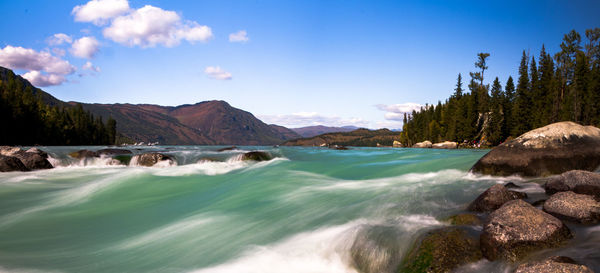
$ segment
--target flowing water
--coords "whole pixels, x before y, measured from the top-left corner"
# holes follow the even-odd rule
[[[318,148],[280,147],[241,147],[233,151],[216,152],[217,147],[195,146],[157,146],[153,147],[128,147],[136,153],[159,151],[172,155],[177,159],[177,166],[140,167],[115,165],[110,158],[75,160],[67,156],[68,152],[84,149],[96,150],[104,147],[40,147],[51,155],[55,169],[22,173],[0,173],[0,272],[283,272],[355,272],[349,253],[358,229],[366,225],[382,224],[393,225],[401,231],[402,241],[401,250],[404,254],[418,235],[429,229],[445,225],[440,219],[463,211],[466,205],[492,184],[509,181],[526,182],[516,177],[506,178],[483,177],[469,174],[468,170],[486,151],[478,150],[393,149],[389,148],[356,148],[341,151]],[[568,255],[599,270],[600,228],[569,226],[578,232],[570,246],[551,252]],[[510,265],[481,261],[459,270],[473,272],[484,271],[503,272],[510,269]],[[239,155],[245,150],[266,150],[277,157],[273,160],[262,162],[241,161]],[[539,184],[528,183],[523,189],[533,196],[544,194]]]

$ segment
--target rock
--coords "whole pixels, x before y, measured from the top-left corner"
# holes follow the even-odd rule
[[[22,150],[18,147],[8,146],[0,146],[0,155],[8,156],[12,156],[16,153]]]
[[[121,155],[116,155],[112,157],[113,159],[118,161],[120,165],[129,165],[130,161],[131,163],[132,155],[127,154],[123,154]]]
[[[403,147],[402,143],[396,140],[394,140],[392,146],[393,147],[398,148]]]
[[[512,182],[507,182],[509,183],[504,184],[504,187],[508,189],[517,188],[521,188],[521,186],[519,186]]]
[[[600,202],[596,201],[593,196],[579,194],[569,191],[565,192],[560,192],[553,195],[544,203],[543,210],[559,218],[586,224],[594,224],[600,222]]]
[[[451,216],[444,220],[444,222],[447,222],[452,225],[457,225],[474,226],[478,226],[482,224],[481,221],[476,215],[467,213],[461,213],[463,214],[459,214]]]
[[[426,141],[420,142],[417,143],[412,146],[412,148],[431,148],[432,146],[432,142],[431,142],[427,140]]]
[[[97,157],[101,156],[96,152],[87,150],[80,150],[78,151],[69,153],[69,157],[70,156],[74,158],[80,159],[92,157]]]
[[[26,151],[19,151],[13,155],[18,158],[28,169],[33,170],[45,169],[49,169],[53,168],[52,164],[48,160],[48,154],[45,152],[36,148],[32,148]]]
[[[238,148],[235,146],[231,146],[229,147],[221,148],[216,151],[219,152],[234,150]]]
[[[578,170],[572,170],[564,173],[558,176],[549,179],[549,181],[545,183],[544,187],[547,194],[551,195],[557,192],[570,191],[581,194],[585,194],[594,196],[600,200],[600,173]]]
[[[119,149],[109,148],[107,149],[102,149],[97,151],[96,153],[99,155],[106,155],[110,156],[117,155],[129,155],[133,153],[129,150],[123,149]]]
[[[462,265],[480,260],[482,256],[476,236],[469,234],[466,229],[457,227],[446,227],[428,232],[424,237],[415,244],[410,252],[405,256],[399,269],[399,272],[448,272]]]
[[[437,143],[433,144],[431,148],[440,149],[456,149],[458,145],[456,142],[446,141],[445,142]]]
[[[503,259],[511,261],[515,261],[523,259],[529,253],[535,251],[558,246],[568,239],[572,238],[572,234],[566,225],[561,221],[553,216],[544,212],[521,200],[514,200],[508,202],[498,209],[490,214],[488,220],[484,223],[483,232],[480,238],[481,248],[484,256],[488,259],[493,261],[499,259]]]
[[[0,155],[0,172],[24,171],[29,171],[29,169],[16,157],[10,156]]]
[[[339,150],[348,150],[350,149],[344,146],[336,145],[334,145],[329,147],[332,149]]]
[[[547,199],[542,199],[535,201],[530,204],[535,207],[542,206],[543,206]]]
[[[135,165],[151,167],[160,162],[167,161],[168,161],[168,165],[172,165],[176,162],[174,160],[171,156],[159,153],[144,153],[146,154],[135,155],[131,160],[131,162]]]
[[[472,167],[471,172],[500,176],[517,175],[533,177],[538,176],[547,176],[577,169],[582,170],[595,171],[600,165],[600,129],[592,126],[584,126],[571,122],[558,122],[530,131],[513,140],[504,143],[493,149],[485,155]]]
[[[401,261],[401,248],[402,244],[401,239],[401,231],[391,226],[376,225],[378,226],[364,226],[359,230],[353,243],[350,249],[350,253],[354,266],[359,272],[366,273],[392,273],[396,271]]]
[[[513,200],[526,198],[528,194],[519,192],[508,190],[505,186],[500,184],[496,184],[488,189],[477,197],[467,208],[469,211],[482,212],[490,212],[495,210],[501,207],[505,203]]]
[[[566,257],[558,256],[553,257],[540,261],[530,262],[525,264],[521,264],[516,268],[515,273],[594,273],[591,269],[584,265],[575,264],[577,263],[573,259]]]
[[[269,153],[260,151],[252,151],[250,152],[244,153],[242,156],[242,160],[265,161],[267,161],[273,159],[273,158]]]

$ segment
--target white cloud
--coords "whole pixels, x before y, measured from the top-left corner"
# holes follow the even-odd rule
[[[55,46],[60,45],[64,43],[72,43],[72,37],[63,33],[58,33],[47,38],[47,43],[52,46]]]
[[[88,70],[99,73],[102,70],[99,67],[95,66],[89,61],[87,61],[82,67],[83,70]]]
[[[232,32],[229,36],[229,41],[232,42],[239,42],[244,43],[248,41],[249,41],[249,37],[247,36],[247,32],[244,30],[240,30],[240,31],[233,33]]]
[[[107,23],[110,19],[123,14],[130,10],[129,5],[127,0],[92,0],[83,5],[78,5],[73,8],[72,13],[75,17],[75,21],[80,22],[91,22],[96,25],[103,25]]]
[[[214,67],[210,66],[205,68],[205,74],[210,78],[220,80],[228,80],[232,79],[232,74],[223,70],[219,67],[220,66]]]
[[[62,57],[66,55],[66,51],[64,49],[58,48],[52,48],[52,53],[53,53],[57,56]]]
[[[334,116],[325,116],[315,112],[299,112],[297,113],[282,115],[260,115],[259,118],[264,122],[268,124],[276,124],[292,128],[299,127],[319,125],[332,126],[349,126],[368,127],[369,122],[360,118],[345,118]]]
[[[58,85],[66,81],[65,76],[74,73],[76,69],[67,61],[52,55],[48,52],[43,51],[39,52],[34,50],[21,47],[6,46],[6,47],[0,50],[0,65],[11,69],[26,70],[30,71],[22,76],[27,79],[33,84],[37,86],[41,86]]]
[[[153,6],[147,5],[139,9],[135,10],[128,14],[117,17],[112,21],[111,25],[103,30],[104,36],[118,43],[130,46],[152,47],[159,45],[170,47],[180,44],[181,40],[186,40],[192,43],[198,41],[205,42],[213,37],[211,29],[207,26],[203,26],[193,21],[183,21],[181,17],[174,11],[169,11]]]
[[[95,38],[90,36],[86,36],[79,39],[74,42],[73,43],[70,51],[72,55],[81,58],[85,58],[89,59],[93,58],[96,53],[98,52],[99,48],[99,42]]]
[[[378,109],[386,112],[384,116],[386,120],[402,121],[404,117],[404,113],[411,114],[413,110],[418,112],[424,105],[416,103],[412,103],[407,103],[389,105],[381,104],[375,105]]]
[[[35,86],[40,87],[50,86],[55,85],[59,85],[66,81],[65,77],[63,75],[51,74],[44,74],[39,71],[30,71],[21,76],[26,79],[32,84]]]

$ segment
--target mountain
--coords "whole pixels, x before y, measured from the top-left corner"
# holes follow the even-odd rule
[[[291,130],[281,126],[265,124],[250,113],[233,107],[224,101],[206,101],[191,105],[187,104],[173,107],[147,104],[83,104],[83,108],[97,115],[105,117],[112,116],[117,122],[117,131],[135,141],[154,142],[164,144],[235,145],[268,145],[279,144],[287,140],[301,137]]]
[[[334,127],[330,127],[319,125],[317,126],[311,126],[296,128],[292,128],[290,129],[305,138],[307,138],[319,135],[328,133],[341,132],[349,132],[358,129],[358,127],[352,126]]]
[[[363,128],[348,132],[329,133],[311,137],[291,140],[281,144],[287,146],[320,146],[329,145],[350,146],[373,147],[378,146],[377,144],[385,146],[392,146],[394,140],[399,140],[400,134],[387,129],[371,130]]]

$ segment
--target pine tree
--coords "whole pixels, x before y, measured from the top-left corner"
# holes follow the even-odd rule
[[[499,145],[502,141],[503,113],[502,105],[504,100],[502,92],[502,87],[500,83],[498,78],[496,77],[492,85],[490,104],[490,109],[491,115],[490,120],[490,124],[488,128],[488,140],[494,145]]]
[[[504,102],[503,106],[504,114],[503,139],[505,139],[511,136],[512,128],[516,127],[515,126],[515,121],[513,118],[512,110],[514,103],[515,92],[515,88],[513,79],[510,75],[506,83]]]
[[[531,129],[531,110],[530,112],[531,102],[529,96],[529,82],[527,58],[525,51],[523,51],[521,62],[519,69],[519,77],[513,106],[513,110],[512,115],[514,122],[514,126],[511,131],[511,135],[518,136]]]

